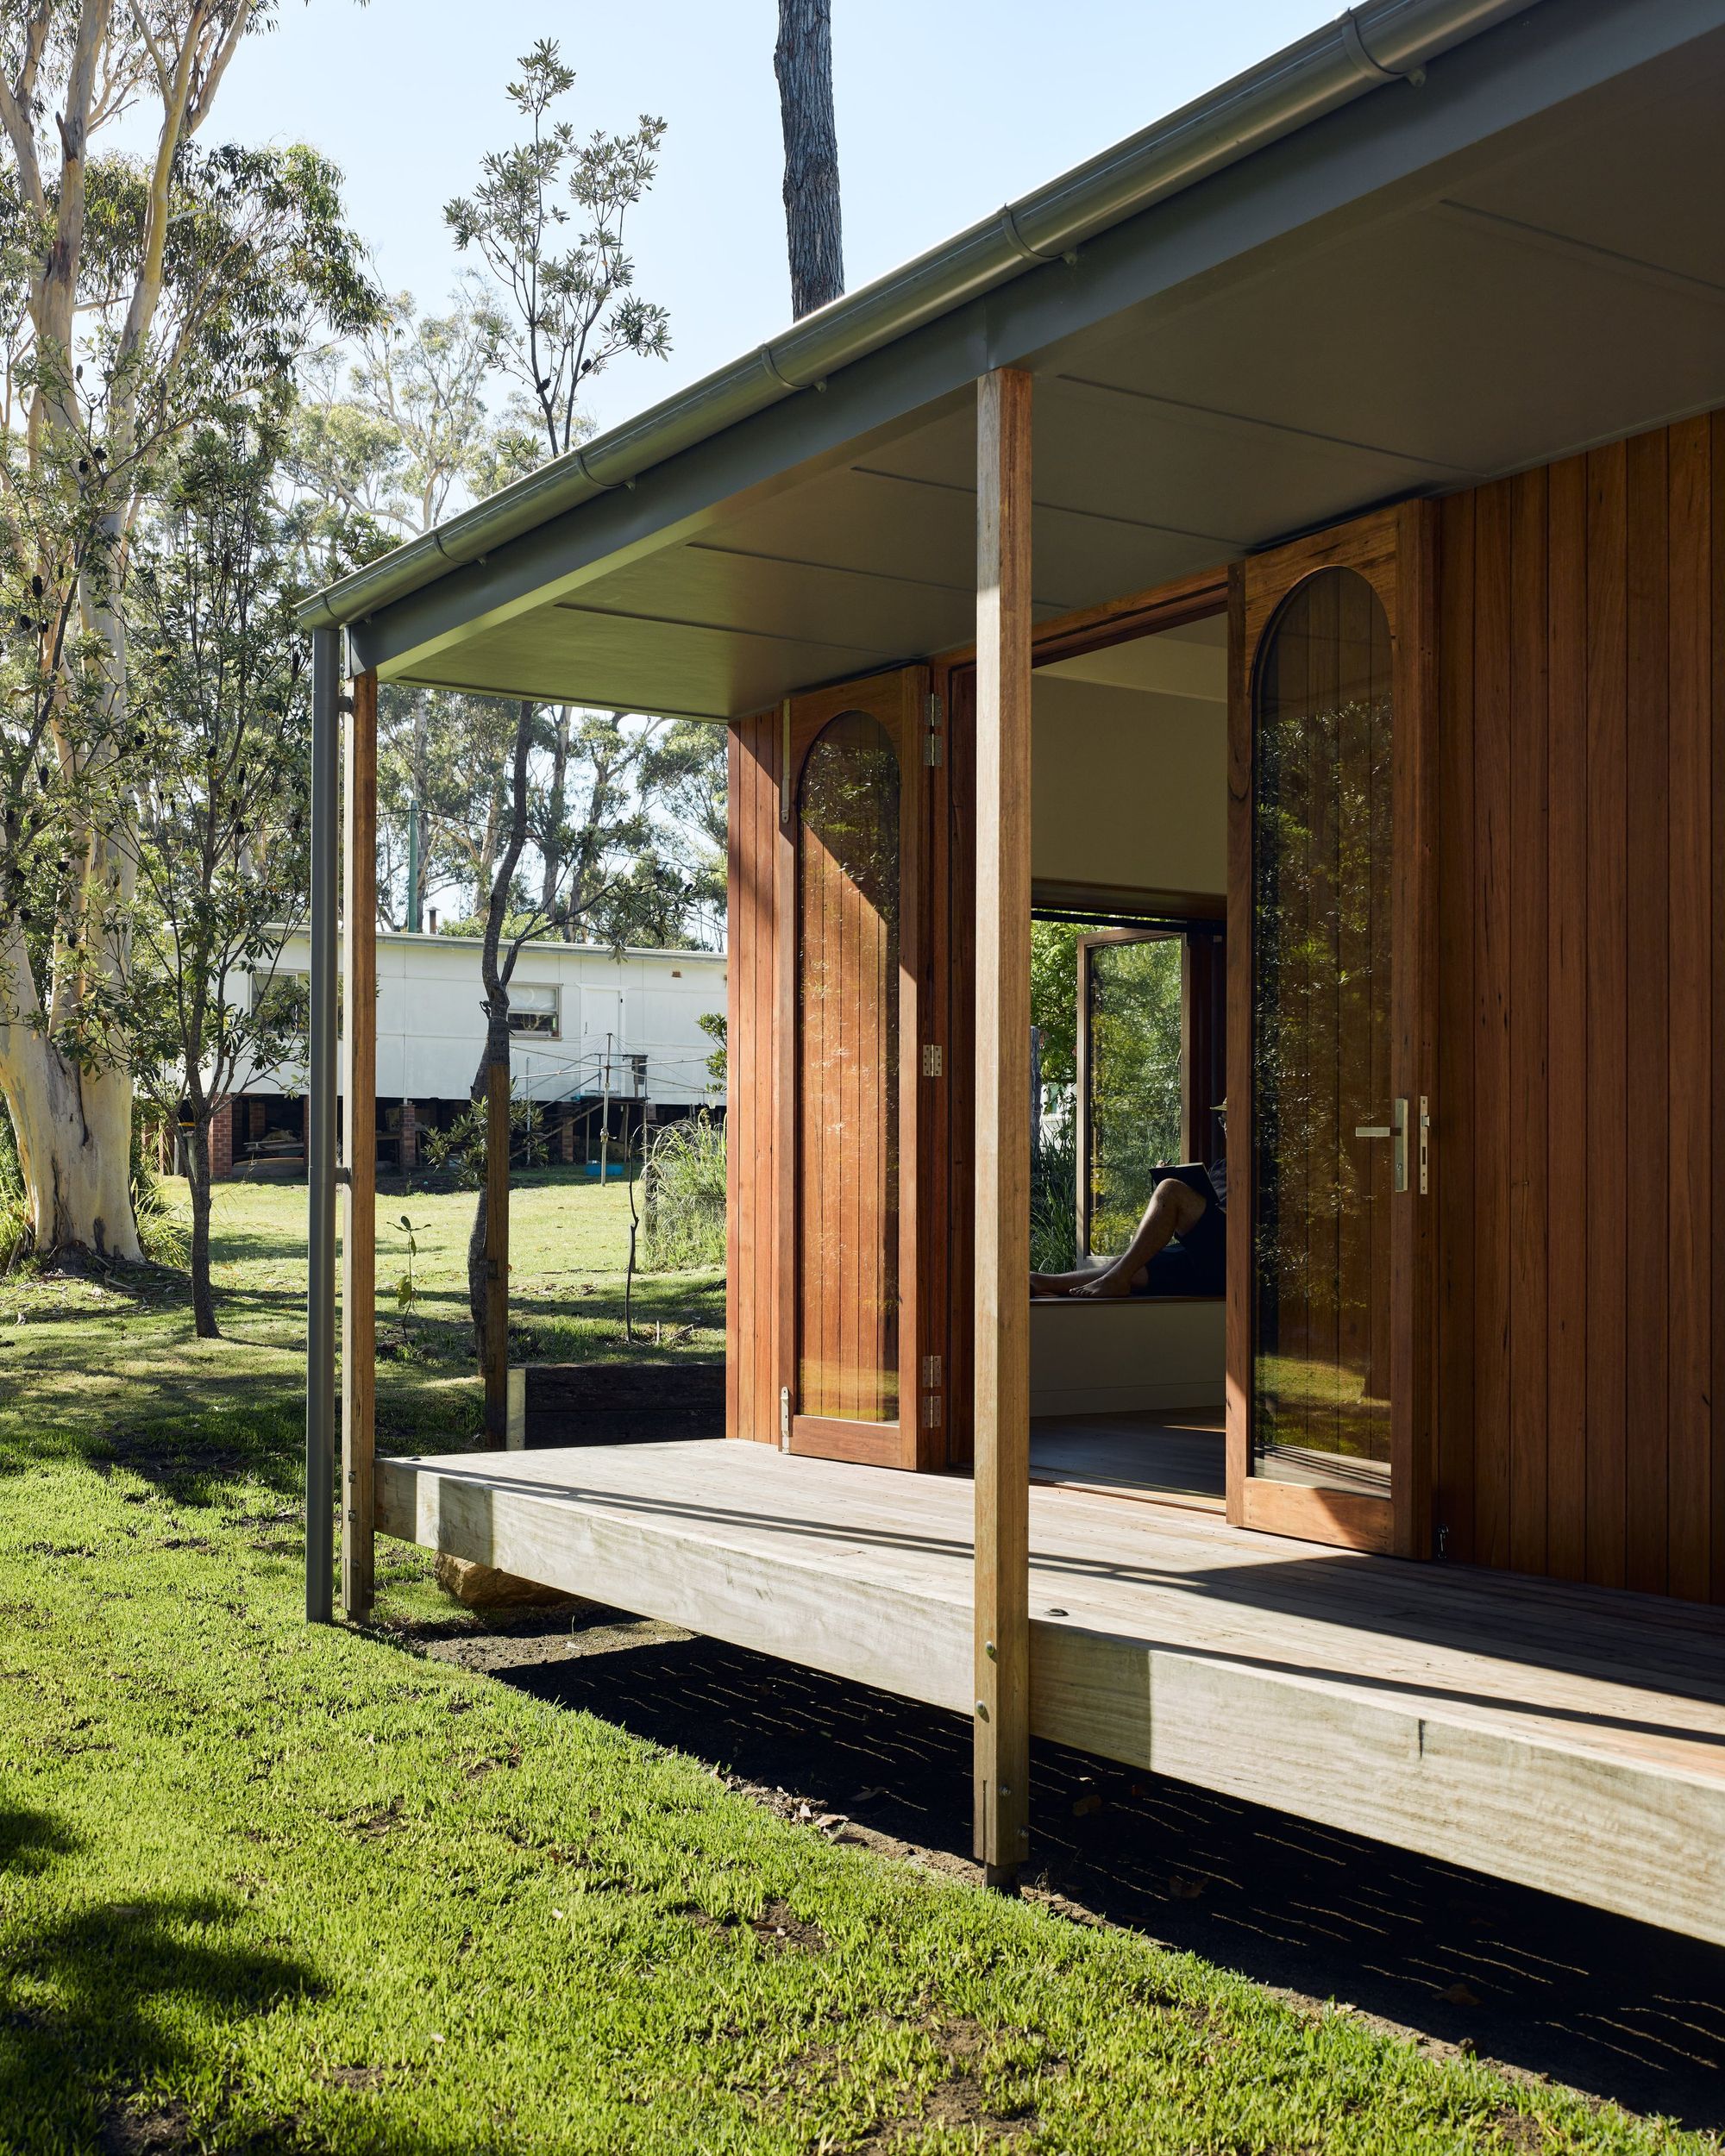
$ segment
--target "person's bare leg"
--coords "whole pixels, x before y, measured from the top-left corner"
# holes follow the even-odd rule
[[[1130,1295],[1151,1257],[1177,1235],[1189,1232],[1202,1216],[1208,1201],[1182,1181],[1171,1178],[1157,1186],[1128,1248],[1101,1271],[1091,1269],[1051,1275],[1032,1275],[1032,1294],[1076,1296],[1089,1299],[1106,1299]]]

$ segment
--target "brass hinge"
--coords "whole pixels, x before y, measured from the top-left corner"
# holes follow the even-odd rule
[[[943,1075],[943,1050],[938,1044],[927,1043],[923,1045],[921,1068],[922,1075],[928,1078],[938,1078]]]
[[[922,1381],[925,1387],[932,1389],[938,1388],[943,1384],[943,1357],[938,1354],[929,1354],[922,1357]]]
[[[791,1438],[791,1395],[788,1386],[781,1389],[780,1404],[780,1435],[781,1450],[789,1451]]]
[[[924,1428],[933,1429],[941,1427],[943,1421],[943,1404],[939,1395],[930,1395],[924,1397],[922,1420]]]

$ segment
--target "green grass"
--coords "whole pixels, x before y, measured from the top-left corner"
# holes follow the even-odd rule
[[[218,1283],[230,1339],[198,1346],[181,1295],[27,1278],[0,1281],[0,2149],[25,2152],[182,2147],[254,2151],[752,2151],[1369,2152],[1697,2150],[1704,2143],[1377,2036],[1346,2011],[1305,2016],[1242,1981],[1126,1934],[1085,1927],[821,1839],[733,1796],[697,1763],[392,1644],[391,1629],[438,1606],[421,1553],[384,1543],[377,1631],[304,1626],[296,1512],[303,1193],[229,1187],[218,1197]],[[622,1353],[613,1270],[627,1197],[543,1183],[524,1193],[514,1236],[517,1303],[548,1354]],[[408,1200],[422,1237],[427,1316],[411,1350],[380,1369],[382,1420],[396,1441],[465,1443],[478,1417],[475,1380],[454,1353],[467,1200]],[[662,1352],[711,1350],[719,1307],[715,1281],[649,1283]]]

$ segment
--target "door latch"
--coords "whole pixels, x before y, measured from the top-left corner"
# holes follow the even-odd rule
[[[791,1441],[791,1421],[792,1416],[790,1388],[782,1387],[780,1397],[780,1437],[781,1451],[789,1452]]]
[[[1397,1194],[1408,1190],[1408,1100],[1400,1096],[1392,1103],[1392,1119],[1389,1125],[1356,1125],[1354,1134],[1357,1138],[1392,1142],[1392,1188]],[[1421,1142],[1421,1188],[1425,1188],[1425,1139],[1422,1127]]]

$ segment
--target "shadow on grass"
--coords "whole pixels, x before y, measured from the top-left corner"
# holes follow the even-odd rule
[[[1032,1891],[1310,1999],[1339,1999],[1431,2038],[1704,2131],[1725,2128],[1725,1951],[1343,1833],[1038,1741],[1032,1764]],[[969,1866],[971,1732],[961,1718],[707,1639],[660,1640],[570,1655],[566,1617],[510,1625],[511,1652],[494,1664],[499,1679],[724,1769],[782,1812],[839,1814],[946,1865]],[[536,1623],[543,1625],[548,1659],[522,1654]]]
[[[25,1935],[0,1964],[0,2137],[19,2147],[179,2146],[184,2137],[172,2128],[152,2140],[119,2103],[123,2092],[216,2064],[224,2046],[224,2025],[319,1995],[323,1987],[310,1966],[285,1954],[244,1947],[232,1937],[243,1905],[216,1896],[147,1896],[132,1902],[93,1902]],[[83,1844],[60,1822],[41,1813],[0,1805],[0,1874],[18,1876],[75,1860]],[[189,2009],[207,2025],[206,2056],[200,2056],[172,2026],[185,2021]]]

